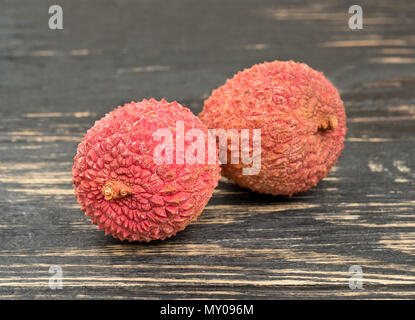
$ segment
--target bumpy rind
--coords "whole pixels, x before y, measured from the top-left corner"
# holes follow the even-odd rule
[[[184,121],[184,133],[193,128],[200,129],[205,135],[207,145],[207,128],[191,111],[176,102],[170,103],[164,100],[158,101],[151,99],[137,103],[132,102],[114,110],[100,120],[89,130],[78,147],[73,166],[73,182],[77,199],[91,221],[106,233],[122,240],[135,241],[148,241],[168,238],[185,228],[192,220],[196,220],[209,200],[219,180],[219,165],[197,164],[165,164],[157,165],[153,158],[154,149],[160,142],[154,141],[153,134],[159,129],[168,129],[176,140],[175,130],[177,121]],[[191,142],[185,141],[183,146],[187,147]],[[113,190],[119,193],[111,196]],[[106,191],[108,201],[104,196]]]
[[[243,164],[227,164],[222,166],[222,174],[231,179],[239,185],[261,193],[276,195],[291,195],[308,190],[326,176],[341,155],[346,133],[346,116],[342,101],[337,90],[323,74],[302,63],[275,61],[256,65],[237,74],[224,85],[213,91],[212,95],[205,101],[203,110],[198,117],[210,128],[261,129],[261,169],[259,173],[251,176],[242,174]]]

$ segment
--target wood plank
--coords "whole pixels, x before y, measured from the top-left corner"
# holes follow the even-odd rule
[[[365,29],[352,31],[347,27],[349,2],[269,1],[214,1],[113,1],[104,5],[97,0],[78,2],[63,0],[64,31],[47,30],[47,6],[36,1],[26,1],[18,7],[14,1],[3,1],[0,19],[0,299],[91,298],[142,299],[351,298],[415,298],[415,159],[414,155],[415,127],[415,3],[409,0],[391,1],[362,1]],[[199,220],[173,238],[144,244],[122,242],[105,236],[82,213],[73,194],[71,178],[72,159],[84,133],[103,115],[124,102],[150,97],[177,100],[197,114],[211,91],[237,71],[262,61],[275,59],[303,61],[323,72],[340,90],[348,116],[348,134],[343,156],[328,177],[310,191],[290,198],[261,195],[239,188],[223,178]],[[51,265],[59,265],[63,271],[63,290],[51,290],[48,285]],[[349,267],[358,264],[363,268],[363,290],[351,290]]]

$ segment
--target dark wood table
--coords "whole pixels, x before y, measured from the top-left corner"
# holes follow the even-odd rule
[[[415,1],[358,1],[363,8],[364,29],[351,31],[348,26],[350,1],[184,0],[54,1],[63,7],[64,30],[48,30],[48,2],[1,0],[0,8],[0,298],[10,299],[31,298],[221,298],[415,298]],[[126,102],[152,97],[178,101],[198,114],[211,91],[239,70],[257,63],[274,59],[302,61],[323,72],[340,90],[348,116],[348,133],[343,156],[328,177],[310,191],[290,198],[261,195],[237,187],[224,179],[198,221],[170,240],[143,244],[118,241],[98,230],[81,211],[73,194],[71,177],[72,159],[85,131],[107,112]],[[62,268],[63,288],[55,290],[49,288],[50,268],[53,264]],[[351,289],[349,267],[359,265],[363,272],[363,289]]]

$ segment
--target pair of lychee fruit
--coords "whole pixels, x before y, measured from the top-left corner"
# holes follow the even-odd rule
[[[276,61],[256,65],[237,74],[214,92],[205,102],[204,107],[198,118],[188,109],[175,102],[148,100],[129,103],[108,113],[89,130],[78,147],[73,166],[73,180],[76,196],[84,211],[99,228],[119,239],[131,241],[148,241],[168,238],[182,230],[201,214],[220,178],[220,164],[218,160],[208,161],[208,152],[202,151],[209,149],[209,129],[241,130],[260,130],[260,168],[256,174],[244,174],[244,169],[253,165],[229,161],[222,165],[222,174],[241,186],[262,193],[277,195],[291,195],[308,190],[326,176],[341,154],[346,132],[346,117],[342,101],[336,88],[319,72],[302,63]],[[253,142],[247,144],[237,143],[237,153],[253,154]],[[197,132],[199,136],[182,136],[178,131],[179,123],[183,132]],[[230,159],[235,148],[228,145],[225,158]],[[155,158],[156,153],[164,162]]]

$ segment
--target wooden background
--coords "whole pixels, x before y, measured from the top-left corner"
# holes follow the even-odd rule
[[[183,299],[198,298],[415,298],[415,144],[415,1],[358,1],[364,12],[364,30],[348,29],[350,1],[192,0],[150,0],[28,1],[0,0],[0,298],[179,298]],[[95,121],[120,104],[149,97],[177,100],[198,114],[211,90],[222,84],[237,71],[256,63],[274,59],[303,61],[323,72],[339,88],[347,110],[349,129],[343,157],[328,177],[309,192],[291,198],[257,195],[223,180],[199,220],[170,240],[145,244],[128,244],[105,236],[83,214],[74,198],[71,179],[72,159],[84,133]],[[64,30],[48,30],[48,6],[60,3],[64,12]],[[60,265],[63,271],[63,290],[51,290],[48,285],[50,265]],[[363,290],[349,289],[349,268],[359,264],[363,270]]]

